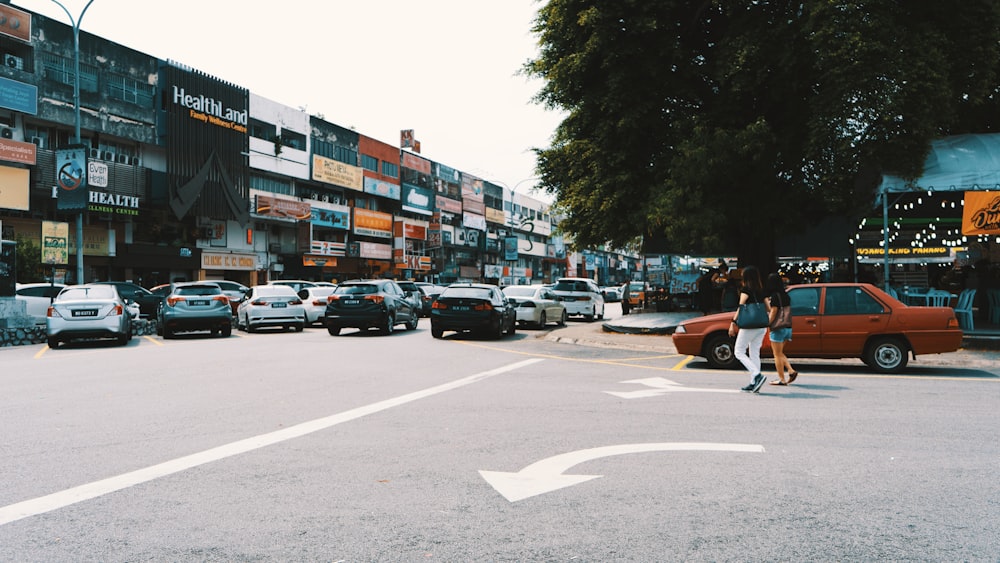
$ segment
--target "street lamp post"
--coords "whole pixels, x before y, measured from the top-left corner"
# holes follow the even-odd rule
[[[58,0],[51,0],[65,12],[73,28],[74,46],[74,144],[81,144],[80,74],[80,55],[79,42],[80,24],[87,10],[94,0],[88,0],[78,18],[75,19],[68,9]],[[76,252],[77,270],[76,279],[77,283],[84,283],[83,244],[83,210],[78,213],[76,220]]]

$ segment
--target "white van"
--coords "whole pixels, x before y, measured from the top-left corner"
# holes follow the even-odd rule
[[[585,317],[589,321],[596,319],[603,319],[605,303],[602,292],[594,280],[587,278],[566,277],[558,279],[553,288],[553,292],[565,306],[567,314]]]

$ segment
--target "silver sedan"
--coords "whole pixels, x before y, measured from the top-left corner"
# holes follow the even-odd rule
[[[555,322],[564,327],[568,316],[565,306],[549,287],[541,285],[522,285],[520,286],[507,286],[502,291],[516,308],[516,321],[521,324],[529,324],[541,328],[550,322]]]
[[[115,286],[108,284],[83,284],[64,288],[55,298],[48,310],[46,321],[48,346],[56,349],[60,344],[74,339],[113,338],[122,346],[132,338],[131,317],[126,302],[120,297]]]

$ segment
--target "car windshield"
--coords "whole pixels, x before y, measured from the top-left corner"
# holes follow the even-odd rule
[[[337,288],[334,293],[338,294],[359,295],[363,295],[374,294],[378,292],[377,286],[370,284],[359,284],[357,285],[342,285]]]
[[[114,299],[114,292],[112,288],[108,286],[91,286],[89,287],[74,287],[65,289],[59,296],[59,300],[95,299]]]
[[[504,293],[509,296],[520,297],[530,297],[534,296],[536,291],[534,288],[526,287],[508,287],[503,289]]]
[[[583,281],[565,280],[559,280],[554,288],[557,291],[569,291],[586,292],[590,291],[587,283]]]
[[[191,296],[196,296],[217,295],[221,293],[221,291],[218,287],[214,286],[200,285],[202,286],[189,286],[177,288],[174,293],[178,295]]]
[[[441,294],[439,298],[472,298],[489,300],[491,297],[490,291],[484,288],[466,287],[450,287]]]

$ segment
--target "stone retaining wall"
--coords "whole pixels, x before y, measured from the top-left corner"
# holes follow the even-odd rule
[[[35,326],[24,328],[10,328],[0,329],[0,347],[38,344],[47,342],[45,325],[36,325]],[[141,319],[132,321],[132,332],[134,336],[152,335],[156,333],[156,322],[148,320]]]

